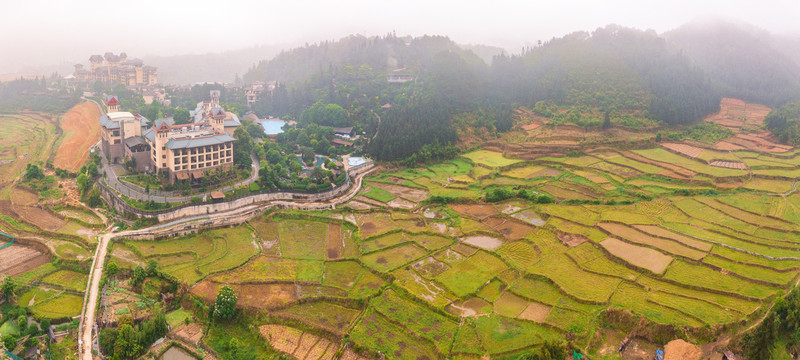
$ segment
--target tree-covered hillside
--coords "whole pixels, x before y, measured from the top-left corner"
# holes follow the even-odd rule
[[[800,57],[796,54],[792,56],[787,55],[798,49],[791,42],[749,25],[719,21],[690,23],[664,34],[664,38],[694,60],[696,64],[705,70],[717,88],[727,97],[732,97],[776,107],[797,98],[800,93],[800,66],[797,62]]]
[[[526,49],[522,54],[496,56],[490,65],[445,37],[429,36],[410,39],[391,35],[369,38],[353,36],[334,42],[326,42],[283,52],[272,60],[259,63],[244,75],[245,81],[278,81],[278,87],[254,106],[259,114],[307,120],[318,119],[321,124],[328,120],[317,115],[330,104],[341,106],[347,113],[343,119],[334,120],[337,125],[355,126],[357,133],[377,134],[368,148],[372,155],[381,160],[403,160],[427,147],[418,160],[432,160],[453,152],[447,149],[458,141],[452,118],[470,119],[472,126],[485,128],[490,134],[511,129],[510,108],[520,105],[532,107],[546,103],[553,105],[562,113],[571,109],[565,121],[588,127],[600,126],[602,113],[621,114],[673,124],[688,124],[718,110],[720,96],[699,68],[654,33],[609,25],[592,33],[580,32],[550,41],[539,47]],[[414,80],[403,83],[390,83],[386,75],[408,75]]]

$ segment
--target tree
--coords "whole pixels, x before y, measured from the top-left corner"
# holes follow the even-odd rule
[[[604,114],[604,119],[602,124],[602,128],[605,129],[607,129],[611,127],[610,112],[610,110],[606,110]]]
[[[17,339],[12,335],[4,335],[2,339],[4,345],[6,349],[12,350],[16,347],[17,341]]]
[[[216,320],[227,320],[232,318],[236,315],[236,310],[235,306],[238,300],[233,289],[229,286],[226,285],[221,288],[217,296],[214,309],[213,316]]]
[[[148,262],[146,271],[148,276],[154,276],[157,274],[158,266],[157,262],[152,259],[148,261]]]
[[[40,322],[41,329],[46,332],[49,327],[50,329],[51,324],[49,319],[45,318],[43,318]]]
[[[134,269],[133,283],[135,287],[139,285],[143,282],[146,277],[146,274],[143,268],[139,265]]]
[[[13,279],[9,276],[5,276],[1,288],[3,296],[8,300],[12,299],[13,296],[17,286]]]
[[[119,273],[119,267],[116,263],[112,261],[113,262],[109,262],[106,268],[106,273],[110,276],[112,277]]]
[[[180,108],[180,109],[175,110],[175,112],[173,115],[173,119],[176,125],[185,124],[191,123],[190,122],[190,113],[188,110]]]
[[[27,164],[26,169],[25,176],[27,180],[37,179],[41,179],[45,177],[40,167],[34,164],[30,164]]]
[[[85,193],[87,186],[89,183],[89,177],[85,174],[82,173],[76,177],[76,184],[81,193]]]
[[[114,360],[135,359],[141,352],[142,348],[139,344],[137,333],[131,325],[127,324],[120,326],[116,340],[114,344],[114,350],[111,359]]]

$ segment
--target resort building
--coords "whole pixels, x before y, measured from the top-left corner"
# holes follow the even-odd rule
[[[155,171],[159,173],[166,173],[171,182],[178,180],[197,180],[203,177],[207,172],[219,169],[228,170],[233,167],[233,144],[236,139],[224,132],[221,121],[213,120],[209,123],[202,124],[168,125],[165,120],[157,120],[153,126],[145,131],[143,135],[150,148],[150,159]]]
[[[82,64],[75,64],[74,79],[87,84],[92,82],[99,81],[109,84],[122,84],[127,86],[140,85],[154,85],[158,82],[157,75],[157,68],[150,66],[144,66],[142,59],[128,59],[126,52],[116,55],[110,52],[106,52],[103,56],[99,55],[92,55],[89,59],[90,67],[87,71]]]
[[[209,104],[208,111],[203,111],[198,121],[183,125],[170,125],[166,119],[156,120],[150,127],[150,121],[140,115],[119,111],[119,100],[111,95],[105,100],[109,112],[99,118],[102,129],[102,142],[103,152],[111,163],[122,163],[129,159],[135,159],[137,171],[155,172],[165,174],[171,182],[178,180],[197,180],[205,176],[207,172],[218,170],[230,170],[233,166],[233,144],[236,139],[232,137],[233,129],[242,125],[236,116],[218,107],[219,92],[212,92],[212,100]]]
[[[144,141],[141,138],[144,130],[149,126],[150,121],[141,115],[128,112],[121,112],[119,100],[114,96],[108,96],[105,103],[109,112],[99,117],[99,122],[101,126],[101,144],[103,152],[111,163],[123,163],[125,158],[132,158],[136,159],[137,169],[141,171],[148,171],[149,160],[146,156],[149,150],[146,146],[142,146]]]
[[[241,122],[237,115],[222,108],[219,103],[220,99],[220,90],[212,90],[210,93],[210,102],[202,102],[198,103],[195,109],[189,112],[194,124],[201,124],[209,122],[213,119],[215,121],[221,121],[223,129],[228,135],[233,136],[234,131],[241,126]]]

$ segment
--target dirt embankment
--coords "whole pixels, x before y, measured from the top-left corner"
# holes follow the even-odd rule
[[[101,114],[100,110],[96,104],[87,101],[77,105],[70,109],[66,114],[62,116],[60,125],[63,129],[64,137],[59,146],[56,152],[53,163],[55,167],[64,169],[74,172],[78,171],[81,166],[85,164],[89,156],[89,148],[100,139],[100,127],[98,119]]]

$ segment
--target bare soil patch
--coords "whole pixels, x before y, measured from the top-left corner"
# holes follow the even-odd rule
[[[476,235],[474,236],[469,236],[462,239],[460,241],[483,249],[493,251],[500,247],[503,243],[503,241],[494,237],[482,235]]]
[[[665,353],[664,360],[700,360],[703,353],[700,348],[681,339],[677,339],[669,342],[665,345],[664,350]]]
[[[574,247],[579,245],[589,240],[585,236],[578,234],[569,233],[560,231],[556,231],[557,236],[560,241],[566,245],[570,247]]]
[[[101,114],[99,109],[96,104],[88,101],[80,104],[76,105],[63,115],[61,122],[61,126],[64,132],[64,138],[56,152],[53,162],[54,167],[65,169],[75,173],[88,160],[89,152],[89,148],[100,139],[100,127],[98,119]]]
[[[367,210],[372,208],[372,206],[368,204],[358,201],[353,200],[347,203],[348,204],[346,205],[355,210]]]
[[[545,321],[551,310],[550,306],[545,305],[535,302],[529,302],[528,305],[522,313],[517,318],[542,323]]]
[[[388,202],[387,205],[392,208],[408,209],[412,209],[416,207],[417,203],[412,202],[403,198],[398,197]]]
[[[201,325],[196,323],[192,323],[179,326],[172,331],[173,335],[175,337],[191,344],[197,345],[200,341],[203,334]]]
[[[683,155],[694,159],[698,157],[704,150],[704,149],[686,144],[678,143],[661,143],[660,146],[672,151],[677,152]]]
[[[0,250],[0,275],[9,275],[14,276],[33,269],[48,262],[49,258],[48,254],[42,252],[36,249],[18,244],[15,244]]]
[[[719,167],[732,169],[747,170],[747,166],[745,163],[741,162],[730,161],[718,160],[714,160],[709,163],[709,165]]]
[[[497,214],[499,212],[492,205],[478,204],[479,205],[456,204],[451,204],[450,208],[455,211],[462,215],[469,216],[476,218],[481,219]]]
[[[15,207],[16,213],[23,219],[42,229],[50,231],[56,231],[66,225],[67,221],[57,217],[48,211],[37,207],[27,206]]]
[[[509,240],[516,240],[520,239],[530,232],[534,230],[532,226],[515,221],[504,218],[494,217],[490,217],[483,220],[483,223],[491,227]]]
[[[328,225],[326,244],[326,258],[329,260],[335,260],[341,258],[342,254],[342,250],[344,246],[342,238],[342,233],[341,224],[333,222]]]
[[[613,238],[608,238],[600,243],[603,247],[613,255],[618,257],[638,267],[647,269],[655,273],[659,274],[663,272],[672,260],[672,257],[652,249],[645,247],[635,245]]]

